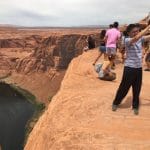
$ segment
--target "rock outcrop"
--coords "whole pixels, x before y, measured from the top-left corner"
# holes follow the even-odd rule
[[[139,21],[139,25],[140,24],[142,28],[144,28],[148,25],[147,24],[150,20],[150,12],[146,17]]]
[[[83,52],[83,48],[87,45],[86,41],[87,37],[87,35],[70,34],[72,35],[53,36],[51,36],[45,39],[39,44],[38,44],[31,55],[19,61],[16,66],[16,70],[19,72],[27,73],[32,72],[43,72],[48,71],[52,68],[55,67],[56,69],[58,68],[62,68],[66,69],[71,60],[75,57],[82,54]],[[97,47],[99,43],[99,34],[95,34],[96,43]]]
[[[4,78],[10,75],[11,73],[11,71],[14,66],[14,62],[13,58],[10,58],[0,53],[0,79]]]
[[[26,145],[25,150],[84,150],[112,150],[116,149],[121,150],[150,150],[150,111],[149,107],[150,99],[150,95],[149,90],[150,86],[149,73],[144,71],[144,77],[142,90],[141,97],[141,107],[139,116],[134,115],[131,109],[131,91],[129,93],[120,107],[116,112],[111,112],[111,105],[122,76],[123,66],[122,64],[117,65],[117,79],[112,82],[102,81],[98,79],[93,67],[92,63],[97,55],[97,50],[86,52],[76,58],[72,61],[62,82],[61,87],[59,91],[50,104],[48,108],[35,126],[29,137]]]
[[[38,44],[41,42],[42,38],[41,36],[37,35],[32,35],[28,37],[18,38],[2,39],[0,39],[0,48],[24,48],[22,49],[27,48],[35,48],[37,45]]]

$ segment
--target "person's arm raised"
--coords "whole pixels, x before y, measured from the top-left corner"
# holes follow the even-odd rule
[[[147,27],[134,37],[131,39],[129,43],[130,45],[134,43],[140,39],[143,35],[147,33],[150,28],[150,25],[147,26]]]
[[[143,36],[145,42],[146,41],[150,41],[150,35],[146,35],[148,36]]]

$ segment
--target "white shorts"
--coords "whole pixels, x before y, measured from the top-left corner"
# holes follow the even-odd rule
[[[112,47],[106,47],[106,54],[109,55],[116,55],[116,48]]]

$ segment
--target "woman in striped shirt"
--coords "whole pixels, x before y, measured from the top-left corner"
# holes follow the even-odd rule
[[[131,86],[132,86],[133,98],[132,102],[132,106],[135,115],[138,115],[139,105],[139,97],[141,89],[142,79],[142,45],[144,41],[148,41],[150,40],[150,36],[142,36],[145,34],[149,31],[150,27],[150,25],[147,26],[144,30],[140,32],[140,29],[138,24],[130,24],[127,28],[127,32],[129,36],[129,37],[125,39],[125,43],[126,57],[124,66],[124,70],[122,80],[121,82],[115,98],[112,105],[112,111],[116,111],[118,107],[118,106],[122,101],[123,99],[127,94]]]

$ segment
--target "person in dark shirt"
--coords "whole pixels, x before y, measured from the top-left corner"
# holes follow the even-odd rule
[[[100,41],[99,54],[95,60],[93,64],[94,66],[98,60],[102,55],[103,53],[105,56],[106,51],[105,40],[104,39],[106,32],[106,30],[102,30],[100,34]]]
[[[88,44],[88,49],[92,49],[95,48],[95,40],[91,37],[93,36],[89,35],[87,40]]]
[[[113,28],[113,24],[110,24],[109,27],[110,29]]]

